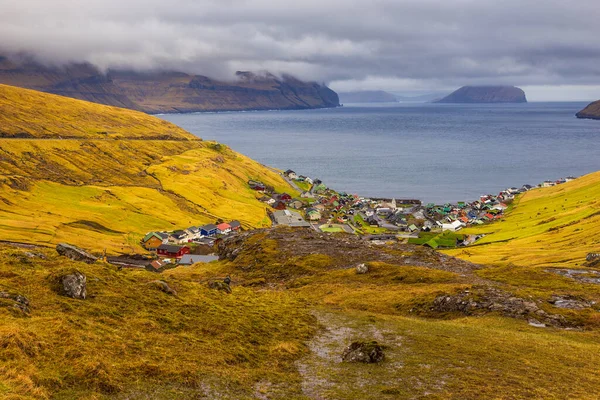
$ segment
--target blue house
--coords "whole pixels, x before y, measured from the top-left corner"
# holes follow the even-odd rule
[[[213,236],[217,234],[217,226],[213,224],[208,224],[201,227],[200,228],[200,232],[202,236]]]

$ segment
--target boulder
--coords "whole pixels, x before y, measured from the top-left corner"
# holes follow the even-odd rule
[[[61,243],[56,246],[56,250],[60,256],[64,256],[76,261],[81,261],[90,264],[94,263],[98,258],[85,251],[75,246],[67,244]]]
[[[362,263],[356,266],[356,273],[359,274],[364,274],[368,272],[369,270],[369,269],[367,265],[363,263]]]
[[[383,361],[384,357],[383,347],[375,341],[355,341],[348,346],[344,351],[342,355],[342,361],[349,362],[376,363]]]
[[[60,292],[62,295],[76,299],[86,299],[87,294],[86,289],[86,276],[82,273],[78,271],[74,271],[73,273],[67,274],[59,277],[60,288]]]
[[[208,283],[208,287],[212,289],[219,290],[223,291],[230,294],[232,292],[231,288],[229,284],[222,281],[211,281]]]
[[[173,289],[165,282],[161,280],[157,280],[149,282],[149,286],[150,285],[161,291],[170,295],[177,295],[177,292]]]

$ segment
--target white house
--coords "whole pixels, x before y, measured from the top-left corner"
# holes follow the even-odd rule
[[[450,223],[443,223],[442,226],[442,231],[450,230],[451,231],[457,231],[461,229],[464,225],[461,221],[457,220]]]

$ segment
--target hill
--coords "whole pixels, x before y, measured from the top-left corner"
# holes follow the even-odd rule
[[[527,102],[525,94],[520,88],[509,86],[463,86],[449,95],[435,102],[438,103],[523,103]]]
[[[247,110],[288,109],[299,109],[333,107],[340,105],[337,94],[326,86],[313,82],[304,82],[289,76],[277,77],[268,73],[260,75],[247,72],[238,72],[236,78],[230,82],[223,82],[199,75],[191,75],[174,71],[150,72],[118,71],[110,71],[103,73],[91,64],[72,64],[62,67],[50,67],[31,61],[13,61],[6,57],[0,57],[0,84],[22,87],[102,104],[117,106],[152,113]]]
[[[151,230],[174,229],[213,222],[219,218],[240,220],[245,227],[258,227],[269,223],[264,205],[256,199],[256,194],[247,185],[248,179],[257,179],[283,191],[290,191],[290,187],[277,173],[218,143],[202,141],[177,126],[146,114],[8,86],[0,85],[0,201],[0,238],[7,240],[46,244],[69,241],[97,250],[107,248],[112,252],[129,252],[137,248],[140,236]]]
[[[383,91],[356,91],[352,92],[342,92],[338,94],[341,103],[368,103],[391,102],[397,102],[396,98],[393,94]]]
[[[577,118],[590,119],[600,119],[600,100],[593,102],[588,105],[583,109],[577,113],[576,114]]]

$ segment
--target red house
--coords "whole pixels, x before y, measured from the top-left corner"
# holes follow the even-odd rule
[[[157,255],[167,258],[175,258],[179,259],[185,254],[190,254],[190,248],[186,246],[179,246],[173,245],[163,244],[157,248]]]
[[[292,199],[291,195],[290,195],[286,193],[282,193],[282,194],[278,196],[280,201],[291,201]]]

